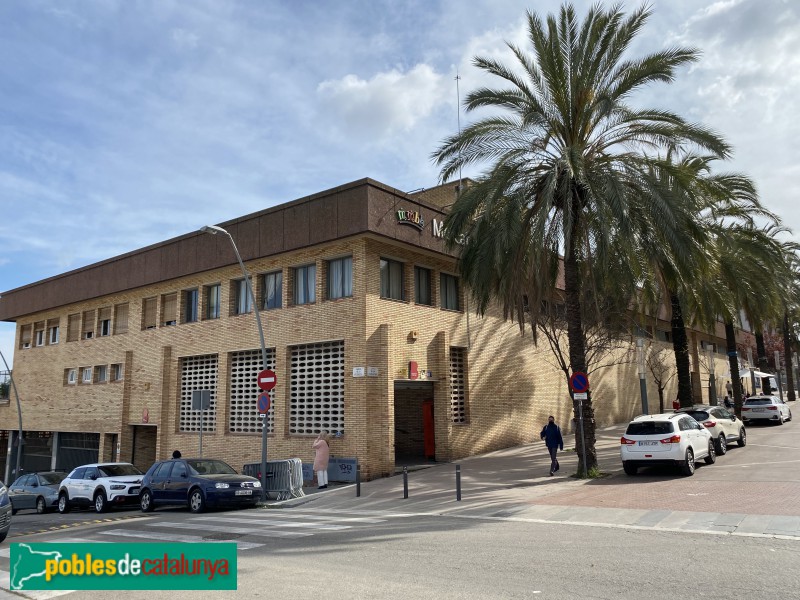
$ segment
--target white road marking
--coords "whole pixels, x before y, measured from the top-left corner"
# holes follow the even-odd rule
[[[352,527],[345,525],[338,525],[322,523],[287,522],[271,519],[260,519],[256,521],[252,519],[237,517],[222,517],[216,516],[202,517],[195,520],[210,520],[216,522],[221,522],[242,523],[254,525],[263,525],[271,527],[288,528],[312,528],[320,530],[330,530],[332,531],[350,529]]]
[[[137,538],[149,539],[169,542],[188,543],[201,543],[208,542],[213,543],[224,542],[221,540],[211,540],[205,539],[201,536],[198,536],[148,531],[144,532],[118,529],[100,531],[100,535],[104,535]],[[261,547],[265,544],[242,541],[232,540],[229,542],[236,542],[238,550],[246,550]]]
[[[215,531],[225,533],[233,533],[249,535],[261,537],[305,537],[313,535],[312,533],[288,531],[259,530],[252,527],[240,527],[218,526],[203,524],[202,529],[209,531]],[[155,527],[197,530],[198,528],[197,524],[189,523],[182,523],[159,522],[147,524],[151,527]]]

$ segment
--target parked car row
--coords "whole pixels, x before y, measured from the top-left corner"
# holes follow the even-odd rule
[[[7,489],[3,486],[0,490],[0,542],[3,538],[3,500],[7,500],[11,514],[24,509],[35,510],[39,515],[53,509],[65,514],[74,508],[92,508],[99,514],[114,506],[137,504],[146,513],[161,505],[185,505],[193,512],[202,512],[205,508],[227,505],[254,506],[260,497],[260,482],[256,478],[239,474],[224,461],[209,458],[189,459],[178,458],[156,462],[144,473],[130,463],[97,463],[76,467],[70,472],[49,471],[22,475]]]
[[[762,395],[749,397],[743,404],[741,419],[722,406],[698,405],[682,408],[672,413],[638,416],[630,422],[620,440],[620,455],[625,473],[634,476],[641,467],[662,466],[677,466],[687,477],[694,474],[696,461],[702,459],[707,464],[714,464],[718,456],[726,454],[731,444],[735,443],[740,447],[744,447],[748,441],[745,425],[755,421],[768,421],[781,425],[792,418],[791,409],[777,396]]]

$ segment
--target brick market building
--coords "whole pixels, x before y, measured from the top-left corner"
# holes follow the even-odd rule
[[[359,459],[365,479],[391,474],[400,460],[429,457],[443,462],[533,440],[549,413],[570,430],[571,406],[563,374],[553,367],[549,348],[537,347],[497,310],[477,317],[458,277],[455,254],[446,249],[441,233],[446,207],[456,199],[457,183],[410,195],[368,178],[219,224],[231,234],[252,277],[272,368],[278,379],[268,417],[270,459],[297,457],[310,461],[312,441],[322,429],[333,433],[332,455]],[[261,461],[261,429],[257,408],[256,374],[262,369],[258,334],[240,268],[227,237],[194,232],[3,293],[0,297],[0,320],[17,322],[13,374],[23,403],[24,470],[68,468],[94,460],[128,460],[143,469],[179,448],[185,455],[196,455],[201,414],[191,410],[191,391],[210,389],[212,406],[203,415],[203,452],[241,468],[244,463]],[[598,426],[618,422],[641,412],[636,365],[624,361],[592,379]],[[13,479],[17,410],[14,402],[0,403],[0,457],[6,457],[5,480]],[[724,345],[719,332],[708,343],[719,343],[717,374],[725,370]],[[699,372],[696,343],[693,363]]]

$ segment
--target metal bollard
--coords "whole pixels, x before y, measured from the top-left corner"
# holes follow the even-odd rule
[[[361,495],[361,471],[360,464],[356,464],[356,497],[360,497]]]
[[[403,466],[403,498],[406,499],[408,498],[408,471],[407,466]]]
[[[456,500],[461,502],[461,469],[460,465],[456,465]]]

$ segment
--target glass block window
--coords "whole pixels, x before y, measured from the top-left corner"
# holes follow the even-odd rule
[[[291,351],[289,425],[289,434],[317,434],[322,431],[332,432],[344,432],[344,341],[333,341],[308,344],[292,347]]]
[[[263,369],[261,349],[255,349],[231,353],[229,421],[229,431],[233,433],[261,433],[260,417],[258,411],[258,399],[262,392],[256,383],[257,375]],[[275,389],[269,392],[271,405],[267,414],[268,426],[268,433],[274,433]],[[276,366],[275,349],[267,349],[268,368],[274,370]]]
[[[216,419],[216,395],[218,364],[218,355],[214,354],[181,358],[181,381],[179,405],[179,432],[197,432],[200,428],[201,411],[192,411],[192,391],[207,389],[211,391],[210,408],[204,412],[204,431],[215,431]]]
[[[454,423],[467,423],[467,363],[466,348],[450,347],[450,377],[451,399],[451,421]]]

